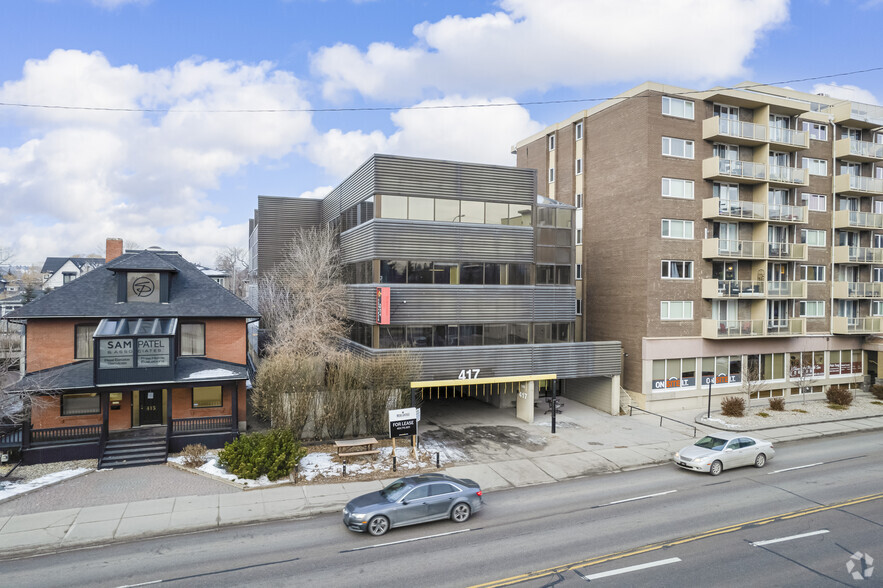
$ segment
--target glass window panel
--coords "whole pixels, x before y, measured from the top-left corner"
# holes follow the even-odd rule
[[[380,197],[381,212],[383,218],[407,219],[407,206],[408,202],[407,197],[384,195]]]
[[[695,366],[696,362],[695,358],[686,358],[682,360],[681,371],[681,378],[695,378]]]
[[[545,246],[553,246],[557,244],[556,237],[556,233],[554,229],[546,228],[538,228],[536,231],[538,245]]]
[[[563,265],[570,265],[572,262],[572,250],[570,246],[565,247],[557,247],[553,250],[555,254],[553,260],[556,264]]]
[[[457,264],[435,262],[433,265],[433,280],[435,284],[451,284],[452,270],[456,276]]]
[[[555,211],[551,207],[541,206],[537,208],[538,221],[537,226],[540,227],[555,227]]]
[[[407,283],[429,284],[433,283],[432,262],[415,262],[411,261],[408,265]]]
[[[571,284],[571,267],[567,266],[559,265],[560,266],[555,266],[556,284],[561,285],[566,285]]]
[[[461,222],[470,223],[484,223],[484,203],[482,202],[463,200],[465,201],[461,201]]]
[[[525,323],[517,323],[510,326],[508,340],[510,344],[525,344],[529,343],[529,331],[530,325]]]
[[[454,222],[459,222],[460,218],[460,201],[454,200],[438,198],[434,199],[435,207],[435,221]]]
[[[76,394],[64,394],[62,397],[62,416],[72,416],[94,414],[100,414],[100,396],[96,393],[78,393]]]
[[[497,263],[484,263],[484,283],[487,285],[498,285],[502,283],[501,278],[501,264]]]
[[[530,268],[529,264],[513,263],[508,264],[508,272],[507,276],[509,285],[529,285],[530,282],[529,277]]]
[[[714,371],[714,364],[715,358],[711,357],[704,357],[701,361],[702,378],[713,377],[716,375]]]
[[[484,326],[484,345],[504,345],[507,343],[508,333],[508,324],[492,324]]]
[[[405,261],[381,260],[380,265],[380,279],[381,283],[406,283],[406,276],[408,263]]]
[[[484,269],[482,263],[473,263],[467,262],[462,264],[461,269],[460,284],[479,285],[483,284],[483,275]]]
[[[653,360],[652,369],[652,380],[665,380],[665,360]]]
[[[380,348],[394,348],[401,347],[405,342],[405,338],[404,327],[400,326],[382,326],[380,330]]]
[[[473,346],[482,345],[483,325],[460,325],[460,346]]]
[[[534,325],[534,342],[537,344],[548,343],[552,342],[551,331],[551,324],[543,323],[538,323]]]
[[[205,324],[181,324],[181,330],[180,343],[181,347],[180,351],[180,355],[185,356],[201,356],[205,355]]]
[[[531,226],[532,222],[531,208],[529,205],[513,204],[509,204],[509,222],[506,224],[525,226]]]
[[[714,358],[716,359],[715,376],[722,375],[729,375],[730,372],[729,367],[729,358],[726,356]]]
[[[562,228],[571,229],[573,225],[573,211],[569,209],[557,209],[556,213],[556,227]]]
[[[505,203],[488,202],[485,206],[486,214],[486,223],[499,225],[508,224],[509,216],[509,205]]]
[[[93,336],[97,326],[95,325],[76,325],[76,340],[75,359],[89,359],[93,358]]]
[[[540,285],[549,284],[554,284],[554,266],[550,265],[536,265],[536,283]]]
[[[223,394],[221,386],[212,386],[208,387],[194,387],[192,390],[192,408],[200,408],[221,407],[223,404]]]
[[[409,201],[408,218],[414,220],[434,220],[434,199],[430,198],[416,197],[409,197]]]
[[[412,326],[407,326],[407,342],[410,347],[428,347],[432,345],[433,329],[431,326]]]

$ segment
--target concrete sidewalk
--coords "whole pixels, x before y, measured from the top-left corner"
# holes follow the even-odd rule
[[[306,517],[340,511],[349,500],[364,493],[382,488],[388,481],[379,481],[283,487],[234,493],[176,497],[0,517],[0,557],[51,552],[72,548],[210,529],[239,524]],[[692,424],[688,427],[667,421],[662,428],[655,416],[613,417],[593,410],[574,407],[559,418],[556,436],[550,436],[548,417],[521,428],[531,434],[545,434],[546,446],[525,449],[518,447],[479,447],[476,451],[489,450],[485,462],[451,466],[440,470],[452,476],[474,479],[488,492],[511,488],[553,482],[591,474],[626,470],[669,462],[672,453],[693,440]],[[883,416],[794,426],[764,430],[761,436],[775,442],[843,434],[883,428]],[[467,432],[474,424],[453,423],[450,417],[443,427],[427,423],[428,435],[434,427],[448,432],[458,427]],[[666,415],[691,424],[696,411]],[[510,418],[505,425],[487,425],[513,427]],[[699,436],[708,429],[699,426]]]

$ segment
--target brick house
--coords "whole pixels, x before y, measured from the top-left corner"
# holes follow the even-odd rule
[[[14,311],[7,318],[24,324],[24,378],[7,389],[34,393],[35,397],[29,420],[14,436],[6,435],[5,444],[18,440],[26,464],[70,459],[99,458],[101,467],[164,462],[168,453],[195,442],[219,448],[245,427],[247,367],[246,323],[258,319],[258,313],[174,251],[152,250],[122,252],[122,240],[109,239],[106,264]]]

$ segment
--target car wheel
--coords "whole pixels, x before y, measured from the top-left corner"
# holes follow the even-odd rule
[[[389,519],[381,514],[370,519],[368,526],[369,533],[374,536],[380,536],[386,533],[389,529]]]
[[[723,468],[721,461],[715,460],[710,467],[709,473],[713,476],[719,475],[722,472]]]
[[[757,468],[763,468],[766,462],[766,458],[765,454],[761,453],[756,456],[756,457],[754,461],[754,466]]]
[[[462,523],[469,519],[471,514],[471,510],[468,504],[464,503],[459,503],[453,507],[451,514],[451,519],[455,522]]]

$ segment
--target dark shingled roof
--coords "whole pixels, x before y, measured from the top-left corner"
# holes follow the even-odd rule
[[[93,378],[93,360],[88,360],[47,369],[29,374],[5,389],[9,391],[57,391],[96,388]],[[169,384],[195,385],[200,383],[213,382],[246,380],[248,376],[246,366],[223,361],[197,357],[178,357],[175,363],[174,380],[150,382],[150,385]],[[112,384],[100,388],[118,388],[132,385],[122,384]]]
[[[70,261],[80,269],[86,264],[97,265],[104,265],[104,260],[100,258],[65,257],[47,257],[41,270],[41,273],[55,273],[68,261]]]
[[[179,317],[186,318],[207,317],[258,318],[259,314],[250,306],[231,293],[178,254],[171,252],[128,252],[107,264],[90,272],[3,317],[15,319],[75,317],[103,318],[108,317]],[[150,263],[153,271],[162,271],[158,266],[167,266],[167,271],[176,271],[170,275],[169,303],[118,303],[115,271],[125,268],[144,270]]]

